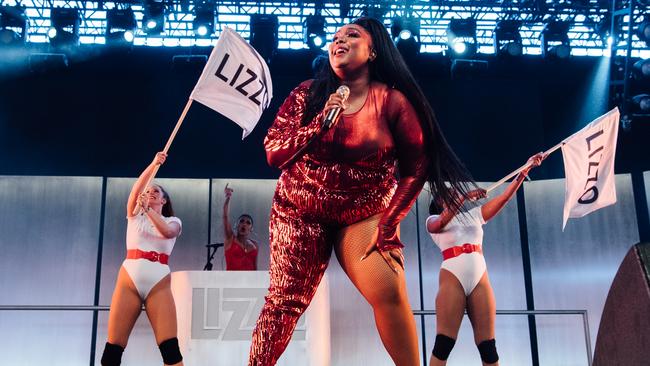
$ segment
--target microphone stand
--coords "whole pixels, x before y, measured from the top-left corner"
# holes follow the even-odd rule
[[[207,271],[212,271],[213,267],[212,260],[213,260],[218,248],[224,246],[224,243],[216,243],[212,244],[208,244],[206,245],[207,251],[207,262],[202,270]]]

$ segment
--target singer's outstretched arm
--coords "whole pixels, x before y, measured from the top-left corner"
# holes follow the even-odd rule
[[[408,213],[426,181],[428,162],[424,142],[424,134],[416,112],[411,104],[402,93],[393,89],[390,94],[388,106],[388,114],[392,124],[391,128],[396,148],[399,173],[398,185],[388,207],[384,212],[379,224],[379,232],[377,248],[381,251],[404,247],[397,235],[397,226]]]
[[[307,81],[302,83],[292,91],[281,106],[272,126],[270,127],[264,141],[268,164],[274,167],[281,167],[305,144],[314,136],[320,132],[322,128],[323,113],[318,114],[307,126],[301,126],[301,122],[306,104],[305,100],[308,94],[311,81]]]

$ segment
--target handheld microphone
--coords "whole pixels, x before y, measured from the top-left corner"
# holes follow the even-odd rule
[[[224,246],[224,243],[214,243],[212,244],[207,244],[206,247],[209,248],[216,248]]]
[[[326,130],[330,128],[334,123],[337,119],[342,109],[343,108],[338,107],[330,109],[327,114],[323,123],[323,128]],[[342,97],[344,103],[348,99],[350,92],[349,86],[344,85],[340,85],[336,92]]]

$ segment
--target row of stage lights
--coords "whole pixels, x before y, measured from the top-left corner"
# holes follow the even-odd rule
[[[52,8],[50,12],[51,27],[47,33],[52,46],[73,46],[79,43],[80,14],[77,8]],[[454,57],[472,58],[478,51],[477,32],[477,24],[475,19],[451,19],[447,29],[448,52]],[[106,11],[106,22],[105,39],[107,44],[129,44],[133,42],[138,25],[135,14],[131,7],[110,9]],[[250,20],[250,42],[265,58],[270,59],[278,46],[278,19],[276,15],[252,14]],[[5,6],[0,8],[0,45],[21,45],[27,41],[28,23],[24,8],[17,6]],[[541,55],[567,59],[571,53],[570,39],[568,35],[570,22],[551,20],[547,21],[540,35]],[[416,56],[420,53],[420,19],[413,17],[399,17],[391,19],[390,32],[398,48],[406,58]],[[523,54],[524,47],[520,33],[521,21],[515,20],[502,20],[497,23],[493,33],[494,50],[498,54],[518,56]],[[197,38],[210,38],[215,34],[216,12],[214,1],[208,0],[194,3],[192,27]],[[154,0],[146,0],[143,4],[143,16],[141,22],[141,29],[148,37],[165,33],[166,17],[165,3]],[[326,44],[326,19],[321,15],[308,15],[303,22],[303,42],[311,49],[320,51]],[[644,17],[644,20],[636,25],[636,36],[650,45],[650,17]],[[607,42],[611,47],[610,26],[606,20],[599,35],[603,42],[603,48],[607,48]],[[367,14],[377,16],[372,13],[373,8],[369,8]]]
[[[79,44],[79,30],[81,18],[78,8],[64,8],[56,7],[50,9],[50,27],[47,34],[51,44],[55,46],[74,46]],[[126,8],[115,8],[106,10],[106,25],[105,38],[107,44],[132,43],[139,25],[134,12],[130,6]],[[24,8],[19,6],[2,6],[0,10],[0,46],[17,45],[24,45],[27,39],[28,23]],[[165,32],[166,26],[166,10],[164,2],[152,0],[144,2],[141,29],[146,35],[159,35]],[[213,1],[195,2],[194,11],[193,30],[196,36],[208,38],[214,34],[215,24],[215,5]]]

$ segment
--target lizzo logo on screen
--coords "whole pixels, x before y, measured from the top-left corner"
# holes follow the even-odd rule
[[[221,341],[250,341],[255,324],[264,304],[264,297],[267,293],[267,288],[192,288],[192,314],[191,339],[215,339]],[[304,317],[301,317],[294,332],[292,340],[306,340]]]

